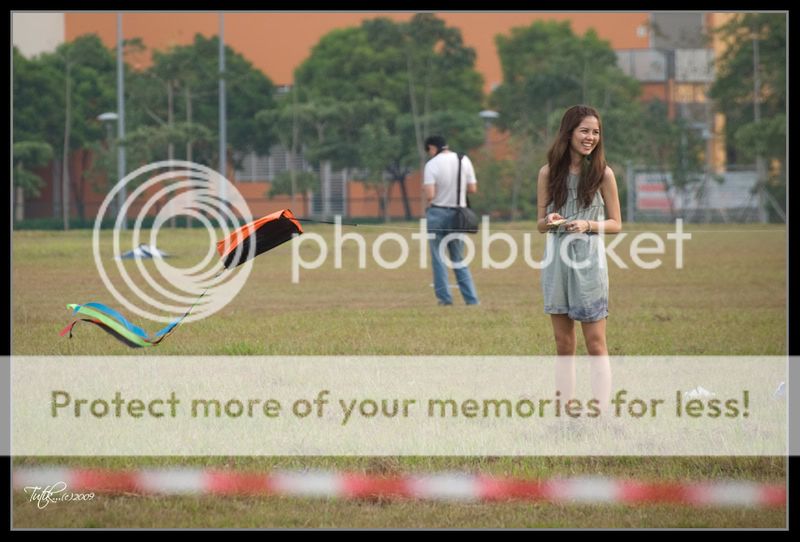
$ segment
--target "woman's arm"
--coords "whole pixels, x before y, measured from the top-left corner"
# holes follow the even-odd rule
[[[548,222],[548,218],[551,220],[557,220],[563,218],[557,213],[552,213],[549,217],[546,212],[547,206],[547,202],[549,198],[548,184],[549,174],[549,165],[544,165],[539,172],[537,182],[537,230],[541,233],[545,233],[549,231]]]
[[[605,203],[607,214],[606,220],[602,221],[588,221],[592,232],[599,232],[609,234],[621,233],[622,229],[621,209],[616,179],[612,169],[607,166],[605,172],[603,180],[600,187],[601,194]]]

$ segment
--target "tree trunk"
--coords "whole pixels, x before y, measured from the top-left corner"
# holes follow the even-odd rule
[[[297,189],[296,182],[295,157],[297,152],[297,148],[299,141],[299,124],[297,116],[297,91],[296,87],[292,89],[292,97],[293,101],[292,108],[292,135],[291,148],[289,154],[290,190],[290,203],[293,209],[295,206],[295,197]]]
[[[406,50],[407,70],[408,79],[409,95],[418,153],[419,157],[420,176],[424,176],[425,156],[426,149],[423,146],[423,139],[422,128],[420,125],[420,118],[417,109],[416,96],[410,51],[407,46]],[[420,204],[421,214],[424,214],[426,202],[425,190],[421,190],[420,195]],[[421,178],[421,183],[425,180]]]
[[[192,118],[192,101],[190,88],[187,86],[185,90],[186,108],[187,114],[187,128],[191,133]],[[192,162],[192,143],[191,134],[189,133],[186,145],[186,157],[187,161]],[[224,175],[226,173],[220,172]]]
[[[69,187],[70,183],[69,168],[69,156],[71,121],[71,65],[67,57],[66,62],[65,95],[65,117],[64,138],[62,158],[62,218],[64,230],[69,230],[69,198],[70,194]]]
[[[167,122],[170,129],[170,133],[174,125],[174,115],[173,80],[170,79],[167,83],[167,95],[168,103]],[[167,149],[168,153],[168,160],[170,161],[174,160],[174,144],[170,138]],[[176,218],[174,214],[170,218],[170,226],[175,229],[176,226]],[[166,195],[168,199],[175,196]],[[172,171],[172,166],[170,166],[168,170]]]
[[[321,159],[318,166],[318,173],[321,207],[321,209],[314,208],[315,214],[321,214],[324,216],[327,211],[327,207],[325,182],[326,182],[324,170],[324,163]],[[326,122],[315,122],[315,128],[317,132],[318,143],[321,147],[324,144],[325,138],[324,130]]]
[[[550,141],[548,122],[547,122],[550,117],[550,115],[552,108],[552,99],[548,97],[545,101],[545,112],[544,135],[544,141]]]
[[[402,198],[402,202],[404,207],[404,212],[406,220],[412,220],[412,216],[409,199],[408,198],[406,183],[406,175],[401,177],[394,180],[399,184]]]
[[[331,216],[331,211],[330,207],[331,199],[330,193],[331,175],[331,165],[329,160],[320,161],[319,171],[321,202],[321,212],[323,217],[327,219]]]
[[[518,199],[519,187],[521,183],[521,174],[522,176],[521,168],[516,168],[513,185],[512,184],[511,207],[511,220],[516,222],[518,215]]]
[[[588,62],[584,59],[583,65],[582,82],[581,80],[582,92],[582,103],[589,103],[587,99],[587,82]]]
[[[75,178],[79,180],[74,187],[75,189],[74,198],[79,217],[82,221],[86,220],[85,211],[86,206],[85,201],[86,183],[85,176],[90,166],[91,154],[83,148],[79,152],[81,158],[78,163],[80,166],[80,171],[76,172]]]
[[[185,88],[186,107],[187,123],[187,128],[189,131],[186,147],[187,162],[192,162],[192,142],[191,135],[192,113],[192,108],[191,91],[187,84]],[[188,228],[192,227],[192,218],[187,213],[186,220],[186,227]],[[220,173],[224,175],[224,171]]]
[[[376,188],[377,196],[379,207],[379,217],[386,223],[386,205],[385,190],[386,189],[382,190],[383,186],[379,184]]]
[[[434,55],[429,54],[425,73],[423,117],[423,134],[428,134],[429,126],[430,98],[432,66]]]
[[[51,183],[53,187],[52,210],[52,218],[58,218],[61,216],[61,181],[60,176],[61,166],[58,158],[54,157],[51,166]]]
[[[16,195],[15,200],[15,220],[20,221],[24,220],[24,191],[22,187],[18,186],[15,191]]]
[[[671,222],[673,223],[677,220],[674,202],[674,198],[678,195],[670,195],[670,187],[669,182],[666,176],[662,176],[662,183],[664,190],[669,206],[669,210],[671,218]],[[667,170],[667,168],[663,168],[663,172]]]
[[[169,80],[167,83],[167,98],[168,102],[167,123],[171,131],[174,125],[174,111],[173,88],[173,81]],[[170,138],[167,149],[168,155],[168,160],[172,161],[174,158],[174,144]],[[170,165],[170,171],[172,168]]]
[[[519,189],[522,182],[522,176],[528,173],[528,169],[526,166],[526,161],[524,157],[532,155],[532,151],[529,147],[531,138],[523,136],[520,142],[520,150],[517,155],[521,157],[515,169],[512,187],[511,202],[511,220],[513,221],[517,220],[518,214],[518,201]]]
[[[382,181],[383,192],[382,203],[382,207],[383,221],[387,223],[390,221],[389,211],[392,182],[388,182],[388,184],[386,180]]]

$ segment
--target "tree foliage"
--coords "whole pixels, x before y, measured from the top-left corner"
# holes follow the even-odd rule
[[[96,35],[90,34],[60,45],[53,53],[45,53],[33,59],[26,59],[14,48],[13,107],[14,123],[13,136],[15,141],[45,141],[57,152],[63,150],[64,141],[66,72],[69,64],[72,107],[69,148],[73,150],[83,148],[93,141],[103,140],[105,134],[102,123],[96,119],[99,114],[115,109],[115,61],[111,50],[107,49]]]
[[[61,203],[64,227],[68,228],[71,202],[75,204],[80,217],[84,218],[84,197],[87,183],[84,173],[88,168],[89,153],[79,153],[80,163],[73,165],[72,160],[77,151],[86,148],[103,137],[103,128],[96,117],[114,106],[114,58],[111,51],[105,47],[97,35],[89,34],[59,45],[54,52],[42,54],[32,59],[25,59],[16,51],[14,55],[14,141],[36,141],[48,144],[61,159],[62,193]],[[78,175],[73,179],[70,173],[74,169]]]
[[[14,141],[47,141],[54,148],[61,148],[59,135],[63,130],[63,83],[60,71],[50,62],[45,62],[42,58],[26,59],[15,46],[13,52],[13,130],[12,134]]]
[[[633,156],[641,138],[635,127],[643,125],[639,101],[640,85],[636,80],[624,74],[618,67],[616,54],[608,42],[600,39],[594,30],[588,30],[582,37],[574,33],[569,22],[537,21],[529,26],[514,28],[509,35],[498,35],[496,39],[504,80],[491,95],[490,103],[500,114],[496,124],[511,133],[521,169],[513,168],[509,175],[512,181],[505,186],[506,198],[510,205],[509,216],[515,218],[519,209],[527,214],[535,211],[536,175],[540,165],[546,162],[546,152],[556,133],[563,113],[570,106],[582,103],[593,106],[599,111],[603,120],[603,133],[607,159],[617,172],[624,171],[623,164]]]
[[[153,64],[146,71],[130,73],[131,128],[133,132],[127,143],[135,155],[162,159],[167,157],[168,145],[172,144],[177,156],[213,166],[218,159],[219,105],[219,38],[196,34],[192,44],[171,47],[168,51],[153,51]],[[225,46],[226,107],[227,111],[226,135],[229,148],[245,153],[251,151],[267,154],[274,141],[272,134],[259,130],[255,119],[257,111],[274,108],[274,86],[270,79],[239,53]],[[163,146],[159,148],[154,142],[160,142]],[[135,148],[143,144],[147,148]],[[149,142],[146,135],[153,136]]]
[[[43,183],[42,179],[31,170],[35,168],[47,165],[53,157],[53,149],[49,144],[39,141],[22,141],[13,143],[13,183],[15,187],[20,187],[26,195],[38,196]]]
[[[710,93],[718,108],[725,113],[727,141],[738,161],[753,160],[756,152],[760,152],[769,158],[785,162],[786,82],[787,55],[786,42],[786,15],[777,13],[747,13],[736,15],[727,23],[717,30],[717,34],[728,46],[718,60],[718,73]],[[758,74],[760,82],[760,95],[755,97],[755,54],[754,47],[758,39]],[[760,103],[761,125],[755,126],[754,103],[757,99]]]
[[[324,36],[313,49],[310,57],[296,70],[295,80],[300,89],[300,101],[317,111],[314,136],[304,140],[308,155],[314,161],[329,160],[335,165],[361,169],[365,172],[363,177],[385,199],[391,184],[396,183],[400,186],[408,218],[410,210],[405,188],[406,175],[421,165],[423,138],[435,132],[444,134],[454,149],[467,150],[478,145],[484,139],[479,115],[482,99],[482,78],[474,68],[475,51],[464,45],[459,29],[447,27],[443,21],[431,14],[417,14],[408,22],[398,23],[386,18],[367,20],[358,27],[335,30]]]
[[[759,155],[770,165],[767,178],[761,180],[767,190],[780,205],[785,205],[787,160],[786,150],[787,124],[786,110],[787,96],[787,15],[783,13],[742,13],[734,16],[716,31],[716,35],[728,45],[718,60],[717,77],[709,93],[726,117],[726,137],[729,161],[735,163],[753,163]],[[759,108],[760,120],[756,120],[756,102]],[[756,96],[756,85],[760,89]]]
[[[62,44],[53,52],[28,59],[13,49],[13,138],[15,142],[40,142],[51,146],[56,157],[79,157],[80,164],[66,163],[62,169],[67,181],[62,192],[70,195],[82,216],[87,177],[92,177],[95,190],[108,190],[100,173],[112,175],[116,145],[125,144],[129,170],[144,162],[167,158],[170,149],[177,151],[174,157],[188,157],[210,165],[218,158],[217,139],[219,120],[218,98],[219,92],[218,38],[197,35],[193,43],[154,53],[154,64],[145,71],[135,71],[125,63],[126,115],[126,136],[124,141],[108,141],[106,129],[97,118],[103,112],[116,111],[116,60],[114,51],[105,47],[97,35],[90,34]],[[271,135],[257,129],[255,113],[274,106],[272,82],[240,54],[226,46],[227,135],[230,149],[267,153],[273,141]],[[140,39],[125,42],[126,52],[145,49]],[[70,178],[69,171],[77,172],[77,178]],[[76,153],[80,148],[92,151]]]
[[[563,110],[570,106],[582,103],[592,105],[606,115],[638,99],[639,83],[626,75],[617,67],[616,55],[608,42],[601,40],[592,29],[582,36],[575,35],[569,22],[537,21],[529,26],[513,28],[510,35],[497,35],[496,41],[503,72],[503,83],[492,93],[491,102],[501,114],[498,120],[499,125],[516,133],[524,133],[538,142],[548,142]]]

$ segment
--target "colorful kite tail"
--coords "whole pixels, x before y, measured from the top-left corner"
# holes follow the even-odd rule
[[[134,348],[148,347],[157,345],[173,332],[177,327],[190,313],[207,291],[207,288],[183,315],[150,337],[140,328],[129,321],[117,311],[103,304],[92,302],[81,305],[68,303],[67,308],[73,311],[74,320],[60,332],[60,336],[68,335],[72,339],[74,326],[80,321],[88,322],[96,325],[127,346]]]

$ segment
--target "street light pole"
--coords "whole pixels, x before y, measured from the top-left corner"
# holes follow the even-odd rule
[[[123,40],[122,17],[122,13],[117,13],[117,115],[118,119],[117,128],[117,168],[118,182],[124,179],[126,170],[125,155],[125,150],[123,142],[125,135],[124,80]],[[125,202],[127,196],[124,184],[119,192],[118,201],[118,212],[123,212]],[[126,217],[123,217],[121,224],[121,229],[127,230]]]
[[[755,30],[752,35],[753,41],[753,60],[754,82],[754,95],[753,99],[754,115],[754,121],[757,127],[760,123],[761,119],[760,102],[760,79],[759,64],[760,60],[759,53],[759,41],[757,32]],[[764,172],[764,160],[760,148],[756,147],[756,170],[757,176],[756,185],[758,190],[759,208],[759,218],[762,223],[766,223],[768,219],[766,211],[766,204],[764,192],[765,177]]]
[[[112,149],[113,142],[112,127],[112,123],[118,121],[118,115],[114,112],[101,113],[96,119],[100,121],[105,125],[106,131],[106,137],[109,155],[113,156],[114,149]],[[107,172],[109,183],[113,177],[113,168],[109,167]],[[112,188],[117,183],[111,183]]]
[[[479,113],[479,116],[483,119],[484,123],[485,137],[484,145],[489,146],[489,132],[492,122],[498,118],[499,118],[499,113],[495,111],[491,110],[484,110]]]
[[[226,171],[227,166],[226,161],[227,134],[226,117],[225,54],[224,33],[224,13],[220,13],[219,16],[219,172],[221,176],[219,187],[219,197],[224,202],[227,196],[225,183]]]

